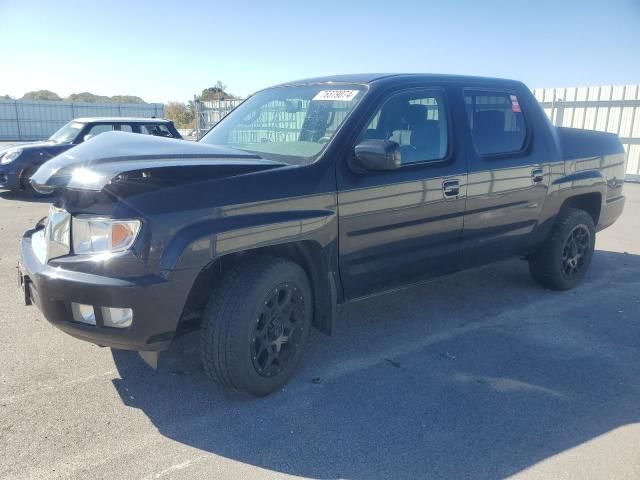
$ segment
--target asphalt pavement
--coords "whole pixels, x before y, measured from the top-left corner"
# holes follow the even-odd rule
[[[427,284],[341,307],[334,337],[314,333],[303,365],[284,390],[264,399],[249,399],[231,394],[207,380],[199,363],[194,335],[183,337],[161,360],[159,371],[150,370],[135,353],[105,349],[75,339],[51,327],[34,307],[24,307],[17,286],[16,267],[20,232],[46,214],[47,203],[0,192],[0,419],[0,478],[5,479],[200,479],[347,478],[356,480],[442,478],[498,479],[508,477],[532,479],[639,479],[640,473],[640,184],[626,185],[627,207],[618,223],[599,234],[593,264],[583,284],[569,292],[550,292],[531,281],[525,261],[512,260],[435,280]]]

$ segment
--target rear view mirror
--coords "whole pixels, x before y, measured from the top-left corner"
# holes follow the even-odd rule
[[[370,170],[374,171],[393,170],[398,169],[401,165],[400,147],[398,143],[390,140],[370,139],[362,142],[356,145],[354,155],[351,159],[350,165],[354,171],[361,172]]]

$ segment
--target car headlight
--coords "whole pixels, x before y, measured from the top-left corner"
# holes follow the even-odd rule
[[[18,158],[21,154],[22,150],[18,148],[16,149],[12,149],[8,151],[2,156],[0,158],[0,163],[3,164],[7,164],[12,162]]]
[[[72,245],[74,254],[105,253],[112,253],[125,251],[132,246],[139,232],[141,225],[140,220],[115,220],[107,218],[78,216],[72,218]]]

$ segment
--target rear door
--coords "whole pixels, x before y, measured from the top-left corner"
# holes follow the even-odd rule
[[[456,135],[452,128],[454,111],[459,111],[460,120],[464,121],[464,108],[460,100],[457,110],[450,100],[451,95],[445,87],[403,90],[386,96],[375,110],[352,147],[364,139],[392,139],[401,145],[402,166],[398,170],[356,173],[349,169],[346,159],[338,167],[338,193],[340,272],[346,298],[355,298],[456,270],[459,265],[459,247],[465,204],[466,175],[465,155],[456,142]]]
[[[469,171],[467,194],[467,202],[461,248],[464,268],[491,262],[499,259],[521,254],[525,252],[533,230],[537,224],[546,194],[549,175],[548,154],[544,136],[533,134],[535,117],[532,96],[515,90],[486,88],[468,88],[463,91],[466,113],[466,133]]]

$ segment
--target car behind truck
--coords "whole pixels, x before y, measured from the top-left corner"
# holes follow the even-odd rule
[[[16,191],[25,191],[37,197],[38,192],[33,189],[29,180],[31,176],[42,164],[60,154],[100,134],[110,131],[120,131],[182,139],[171,120],[152,118],[99,117],[78,118],[69,122],[54,133],[46,141],[30,142],[5,146],[0,149],[0,188]]]
[[[330,335],[339,304],[509,257],[524,257],[536,282],[555,291],[573,288],[584,276],[592,259],[596,232],[612,224],[623,210],[624,149],[615,135],[553,127],[528,89],[517,81],[458,76],[402,74],[337,76],[294,82],[260,91],[240,105],[196,144],[118,132],[106,133],[46,163],[31,178],[35,190],[60,193],[47,218],[23,235],[20,274],[27,304],[34,302],[53,325],[76,337],[105,346],[139,351],[148,364],[157,365],[158,355],[181,333],[199,327],[201,356],[206,373],[222,385],[250,395],[263,396],[283,386],[299,363],[312,326]]]

